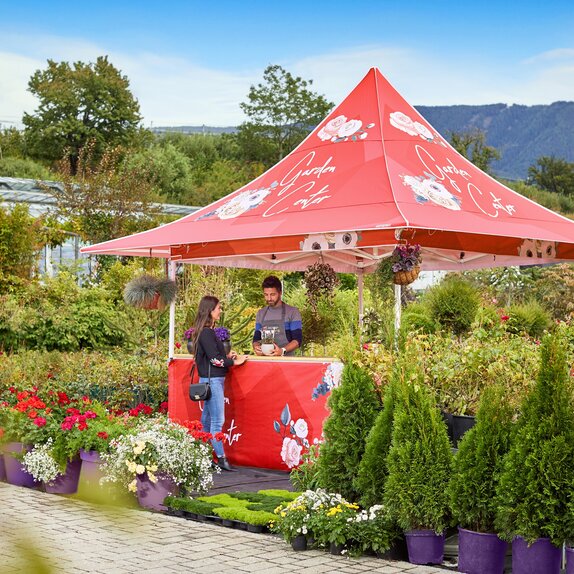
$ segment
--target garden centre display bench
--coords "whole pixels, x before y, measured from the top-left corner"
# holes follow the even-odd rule
[[[334,359],[298,357],[250,357],[245,365],[231,369],[225,385],[226,418],[223,431],[226,435],[226,455],[232,464],[288,471],[301,462],[301,457],[313,443],[321,439],[323,422],[327,415],[326,401],[333,387],[338,385],[343,364]],[[189,355],[176,355],[170,362],[168,371],[169,385],[169,417],[176,422],[200,420],[203,403],[190,401],[188,394],[193,357]]]

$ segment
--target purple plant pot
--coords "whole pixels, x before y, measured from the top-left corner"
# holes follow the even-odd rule
[[[464,529],[459,527],[459,536],[458,540],[459,556],[458,570],[463,573],[470,574],[503,574],[504,570],[505,557],[508,545],[505,541],[501,540],[496,534],[488,533],[482,533]]]
[[[178,487],[171,477],[163,475],[155,475],[158,479],[156,483],[152,483],[149,479],[146,473],[136,476],[137,484],[137,496],[140,506],[154,510],[165,510],[167,509],[163,502],[166,497],[175,493]]]
[[[86,451],[84,449],[80,449],[80,458],[82,462],[81,468],[80,479],[81,483],[92,486],[97,487],[100,480],[103,476],[101,469],[101,463],[102,461],[99,452],[94,450]]]
[[[441,564],[444,556],[445,534],[438,534],[431,530],[412,530],[405,533],[408,551],[409,561],[414,564]]]
[[[58,494],[73,494],[77,492],[80,473],[82,462],[80,458],[76,458],[71,461],[68,461],[65,472],[57,477],[54,481],[45,484],[45,490],[47,493]]]
[[[513,574],[559,574],[561,565],[562,549],[552,545],[549,539],[545,538],[537,539],[530,547],[523,538],[518,536],[512,541],[512,570]]]
[[[31,488],[35,487],[37,483],[32,475],[25,470],[21,461],[14,457],[12,453],[21,453],[25,451],[29,451],[31,447],[18,442],[12,442],[6,444],[4,447],[4,460],[6,476],[6,479],[9,484]]]
[[[567,546],[566,547],[566,574],[574,574],[574,548]]]
[[[0,452],[0,481],[6,481],[6,473],[5,469],[4,456],[2,452]]]

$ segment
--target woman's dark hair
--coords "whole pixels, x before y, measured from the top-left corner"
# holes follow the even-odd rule
[[[212,327],[214,322],[211,316],[211,313],[219,303],[219,299],[214,296],[206,295],[200,301],[193,325],[193,330],[192,341],[195,355],[197,355],[197,344],[200,334],[204,327]]]
[[[271,288],[275,288],[278,292],[282,292],[282,287],[281,282],[278,277],[274,276],[275,275],[271,275],[267,277],[263,281],[262,285],[262,289]]]

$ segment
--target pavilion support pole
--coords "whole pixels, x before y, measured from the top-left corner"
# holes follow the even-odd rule
[[[358,272],[357,278],[358,292],[358,300],[359,322],[359,332],[360,342],[362,343],[363,334],[364,312],[364,272],[363,268],[359,267]]]
[[[401,303],[401,285],[394,284],[394,289],[395,302],[394,307],[394,344],[395,352],[398,352],[398,343],[399,333],[401,321],[401,312],[402,308]]]
[[[169,313],[169,344],[168,355],[170,360],[174,357],[175,339],[175,307],[176,303],[175,300],[170,304]],[[175,281],[176,277],[176,264],[170,259],[168,262],[168,278]]]

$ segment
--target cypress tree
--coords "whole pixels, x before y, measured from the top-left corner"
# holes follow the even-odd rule
[[[367,437],[364,456],[360,463],[357,477],[355,481],[355,489],[360,495],[360,504],[366,508],[376,504],[381,504],[383,499],[385,482],[388,474],[387,467],[387,458],[391,443],[393,420],[396,406],[397,384],[395,377],[393,377],[386,390],[384,395],[383,410],[378,414],[374,424]]]
[[[318,462],[318,486],[327,490],[339,493],[349,501],[357,501],[359,496],[353,485],[365,447],[366,438],[380,409],[380,404],[373,381],[367,372],[352,364],[347,364],[342,372],[341,385],[333,390],[328,402],[331,413],[325,422],[323,430],[325,441],[320,448]]]
[[[476,417],[476,425],[467,432],[460,443],[458,452],[454,459],[452,477],[448,490],[452,515],[463,528],[478,532],[495,532],[494,523],[496,512],[496,490],[504,456],[508,453],[513,425],[512,420],[513,411],[507,400],[502,386],[496,385],[484,389]]]
[[[447,526],[449,514],[447,488],[451,470],[452,458],[446,427],[428,389],[423,383],[424,376],[419,366],[412,362],[402,365],[400,374],[401,382],[398,394],[393,427],[391,447],[387,459],[388,475],[385,486],[384,501],[389,510],[391,516],[403,530],[429,529],[441,534]]]
[[[525,400],[522,415],[518,422],[504,465],[498,488],[498,510],[495,524],[501,536],[509,540],[518,535],[530,543],[539,538],[549,537],[554,545],[559,546],[571,535],[568,507],[574,483],[574,407],[568,379],[569,371],[565,352],[566,344],[560,332],[544,337],[541,349],[541,364],[536,384]]]

